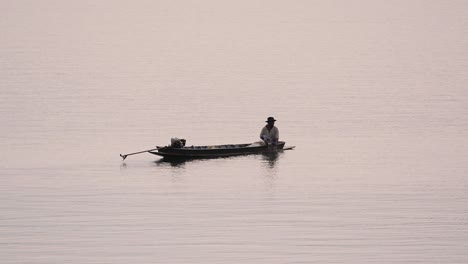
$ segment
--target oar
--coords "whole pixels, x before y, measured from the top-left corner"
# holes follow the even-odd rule
[[[123,159],[124,160],[125,160],[127,156],[138,154],[147,152],[155,150],[157,150],[157,148],[155,149],[151,149],[143,151],[135,152],[136,153],[123,154],[125,155],[120,154],[120,155]]]
[[[282,149],[284,150],[291,150],[295,148],[295,146],[287,146]]]

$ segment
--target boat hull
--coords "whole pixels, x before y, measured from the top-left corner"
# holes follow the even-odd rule
[[[273,152],[284,149],[285,142],[280,141],[277,145],[261,146],[256,146],[252,144],[236,144],[226,145],[204,146],[192,146],[179,148],[167,147],[158,147],[158,149],[153,151],[149,151],[149,153],[160,156],[164,157],[166,159],[188,159],[211,158],[223,157],[232,156],[252,154]]]

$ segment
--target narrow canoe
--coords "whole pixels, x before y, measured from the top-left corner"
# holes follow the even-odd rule
[[[258,143],[236,144],[219,145],[205,146],[185,146],[176,148],[171,146],[159,147],[155,150],[153,150],[148,152],[152,154],[161,156],[165,158],[172,159],[183,159],[206,158],[224,157],[229,156],[252,154],[259,153],[272,152],[284,149],[285,142],[281,141],[276,145],[262,145]]]

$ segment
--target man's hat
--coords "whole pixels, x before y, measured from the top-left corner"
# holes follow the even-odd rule
[[[269,117],[268,116],[267,121],[264,122],[270,123],[268,122],[273,122],[277,121],[273,118],[275,117]]]

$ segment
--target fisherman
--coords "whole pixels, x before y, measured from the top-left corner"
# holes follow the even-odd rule
[[[266,126],[262,128],[260,135],[260,137],[267,145],[272,144],[272,145],[276,145],[278,144],[279,136],[279,132],[278,128],[274,125],[276,120],[272,117],[268,117]]]

